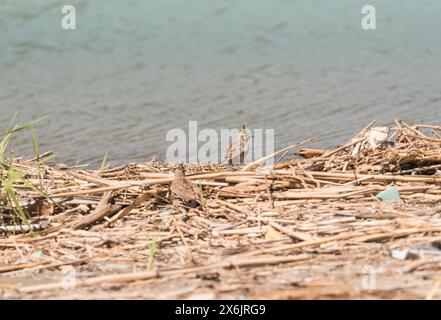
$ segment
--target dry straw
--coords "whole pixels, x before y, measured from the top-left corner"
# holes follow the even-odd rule
[[[427,252],[436,252],[436,244],[441,238],[441,187],[441,127],[433,125],[413,125],[397,120],[392,128],[375,127],[373,121],[351,140],[333,150],[305,149],[306,141],[281,150],[278,154],[294,149],[297,156],[290,161],[278,162],[275,167],[263,168],[258,161],[246,166],[185,164],[185,181],[194,183],[197,206],[187,206],[185,201],[175,202],[178,193],[170,191],[176,165],[156,161],[95,170],[71,168],[62,165],[50,166],[44,163],[46,154],[30,160],[16,158],[2,160],[1,177],[6,182],[12,169],[22,176],[9,184],[15,199],[2,187],[0,274],[0,293],[5,297],[57,297],[62,293],[67,298],[185,298],[198,294],[208,298],[316,298],[349,297],[410,298],[439,297],[439,280],[433,280],[441,265],[438,255],[430,256]],[[375,267],[379,290],[363,288],[363,269],[366,265]],[[394,250],[409,250],[421,244],[433,245],[431,250],[399,260],[393,257]],[[399,191],[400,200],[392,202],[381,202],[375,195],[393,186]],[[75,285],[67,289],[59,270],[69,264],[75,271]],[[14,215],[21,210],[28,216],[27,222],[17,220]],[[34,281],[36,272],[46,281]]]

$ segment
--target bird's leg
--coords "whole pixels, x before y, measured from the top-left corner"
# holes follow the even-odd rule
[[[187,210],[181,201],[177,199],[174,199],[172,202],[173,205],[176,210],[177,211],[183,214],[186,214],[187,212]]]

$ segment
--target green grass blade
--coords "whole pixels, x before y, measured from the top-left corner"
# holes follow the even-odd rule
[[[108,152],[106,151],[103,159],[101,163],[100,170],[100,171],[104,170],[105,166],[106,167]]]
[[[37,163],[39,160],[39,148],[38,139],[35,131],[33,127],[31,127],[32,133],[32,141],[34,152],[35,158],[37,159]]]
[[[157,251],[159,245],[158,241],[154,240],[149,245],[149,256],[147,266],[147,270],[149,271],[152,269],[155,255]]]

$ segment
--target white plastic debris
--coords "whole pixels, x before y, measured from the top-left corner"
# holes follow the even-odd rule
[[[362,150],[369,149],[373,150],[376,149],[387,141],[389,130],[389,128],[385,126],[386,127],[375,127],[371,129],[364,134],[364,140],[356,144],[352,152],[352,156],[359,154]]]
[[[419,243],[408,248],[395,249],[391,251],[391,256],[398,260],[405,260],[426,259],[424,258],[433,259],[439,259],[441,256],[441,242],[437,241],[432,242],[425,242]]]
[[[404,250],[394,250],[391,252],[391,256],[396,259],[399,260],[406,260],[408,254],[408,250],[406,249],[402,249]]]
[[[374,149],[378,148],[381,145],[386,142],[389,131],[389,127],[375,127],[368,131],[366,135],[367,141],[369,148]]]
[[[44,254],[42,250],[40,250],[33,252],[31,255],[31,257],[37,259],[37,258],[41,258]]]

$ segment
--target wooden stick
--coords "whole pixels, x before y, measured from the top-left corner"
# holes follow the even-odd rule
[[[161,272],[157,270],[132,273],[116,274],[94,277],[82,280],[76,280],[74,284],[75,288],[100,285],[106,283],[125,283],[156,278],[161,277],[165,277],[173,275],[182,275],[190,273],[200,272],[218,268],[248,268],[260,266],[295,262],[310,259],[310,255],[303,254],[301,255],[283,256],[271,257],[262,257],[250,259],[230,259],[217,263],[196,267],[171,270]],[[62,289],[65,285],[65,284],[58,282],[46,284],[22,287],[17,288],[19,292],[26,293]]]
[[[115,215],[108,221],[103,226],[107,227],[128,214],[135,208],[139,206],[149,198],[154,196],[160,192],[166,191],[164,190],[166,189],[161,189],[157,190],[153,189],[147,191],[140,195],[128,206]]]
[[[286,151],[297,147],[313,140],[313,138],[310,138],[303,141],[294,144],[284,148],[274,153],[254,161],[246,165],[242,170],[243,171],[251,171],[255,169],[259,164],[277,155]]]
[[[269,222],[269,226],[270,225],[275,229],[281,232],[294,239],[302,241],[310,241],[314,240],[314,238],[308,234],[301,232],[297,232],[290,229],[282,226],[276,222],[272,221],[273,222]]]
[[[88,215],[83,217],[76,221],[70,227],[75,230],[82,229],[91,225],[94,223],[99,221],[112,214],[113,213],[117,212],[121,209],[120,205],[115,206],[110,203],[110,201],[112,198],[112,192],[106,192],[102,198],[93,212]]]

